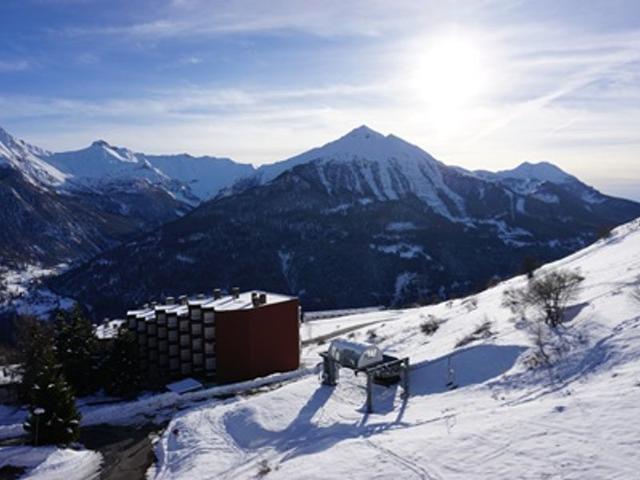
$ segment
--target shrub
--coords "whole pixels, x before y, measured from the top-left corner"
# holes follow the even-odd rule
[[[477,297],[473,296],[475,297],[470,297],[463,301],[462,304],[466,309],[469,313],[470,312],[474,310],[477,309],[478,305],[478,301]]]
[[[430,319],[424,322],[420,325],[420,328],[423,334],[427,335],[425,336],[430,336],[434,334],[439,328],[440,327],[440,323],[434,318],[430,318]]]
[[[524,287],[520,289],[508,289],[504,292],[503,305],[509,308],[515,313],[519,312],[523,314],[528,308],[532,308],[538,312],[546,325],[556,327],[563,321],[565,309],[570,301],[574,299],[578,292],[581,282],[585,279],[576,271],[557,270],[546,274],[542,277],[533,279]]]
[[[258,467],[258,471],[257,476],[259,477],[263,477],[270,473],[272,469],[269,465],[267,460],[263,460],[259,462]]]
[[[494,335],[493,331],[491,329],[491,323],[489,320],[485,320],[482,324],[476,327],[473,332],[463,338],[456,343],[455,347],[458,348],[479,340],[489,338]]]

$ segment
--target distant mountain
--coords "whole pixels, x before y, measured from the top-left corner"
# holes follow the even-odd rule
[[[179,217],[201,202],[215,195],[219,189],[252,172],[253,166],[237,164],[229,160],[210,157],[195,158],[187,155],[149,156],[111,145],[104,141],[97,141],[84,149],[70,152],[52,153],[15,138],[0,127],[0,219],[3,227],[0,233],[0,266],[15,268],[21,265],[37,263],[48,266],[63,262],[78,262]]]
[[[221,196],[203,204],[187,215],[131,243],[106,252],[89,263],[54,280],[50,285],[61,294],[75,296],[93,307],[96,314],[121,314],[126,308],[157,297],[237,285],[246,289],[259,288],[298,294],[306,308],[327,308],[387,304],[399,305],[436,296],[449,297],[478,289],[496,276],[503,277],[518,272],[526,255],[546,261],[564,256],[595,240],[598,231],[640,216],[640,204],[605,196],[549,164],[520,166],[511,173],[472,172],[444,165],[422,150],[392,135],[386,136],[362,126],[334,142],[273,165],[262,167],[252,176],[238,182]]]
[[[251,165],[235,163],[231,159],[211,157],[193,157],[187,154],[171,155],[147,155],[143,153],[135,153],[128,149],[113,146],[99,139],[83,150],[50,154],[44,159],[67,176],[67,188],[100,188],[108,184],[112,186],[143,180],[158,186],[182,200],[194,205],[215,196],[219,190],[246,176],[253,174],[255,169]]]

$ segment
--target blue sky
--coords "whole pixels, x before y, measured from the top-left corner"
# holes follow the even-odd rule
[[[393,133],[421,146],[442,161],[470,168],[504,169],[525,161],[551,161],[608,192],[640,198],[640,1],[599,1],[359,1],[49,0],[3,0],[0,10],[0,125],[26,140],[52,150],[78,149],[98,138],[136,150],[154,153],[183,152],[217,155],[257,164],[277,161],[333,139],[364,123],[383,133]]]

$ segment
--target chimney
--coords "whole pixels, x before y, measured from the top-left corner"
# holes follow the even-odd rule
[[[232,287],[231,291],[233,299],[238,299],[240,294],[240,290],[239,287]]]
[[[205,297],[204,293],[200,293],[197,295],[197,299],[204,299]]]
[[[185,294],[179,296],[179,301],[181,305],[187,305],[188,301],[188,299],[187,295],[183,295]]]
[[[221,298],[222,296],[221,289],[217,288],[216,287],[213,291],[213,298],[216,300]]]
[[[267,297],[266,293],[260,293],[259,298],[259,304],[264,305],[267,303]]]
[[[175,303],[175,298],[170,296],[171,297],[166,297],[166,301],[165,299],[167,305],[174,305]]]
[[[252,292],[251,297],[253,307],[257,307],[260,305],[259,294],[256,292]]]
[[[154,308],[156,307],[158,303],[156,301],[152,301],[151,303],[151,307]]]

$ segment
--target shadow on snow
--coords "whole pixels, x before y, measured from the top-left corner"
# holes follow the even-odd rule
[[[246,407],[227,413],[224,419],[226,430],[239,446],[244,449],[254,449],[269,447],[286,454],[284,460],[325,450],[343,440],[366,437],[391,429],[411,426],[402,421],[407,404],[411,399],[401,401],[396,407],[396,395],[400,390],[397,385],[387,388],[376,386],[374,393],[374,409],[377,414],[387,414],[397,409],[398,413],[393,421],[369,422],[371,416],[364,414],[360,421],[353,423],[335,423],[331,425],[321,426],[314,424],[312,420],[316,414],[321,411],[333,393],[333,387],[320,385],[300,410],[295,418],[284,430],[272,431],[264,428],[255,420],[253,411]],[[410,375],[411,387],[411,397],[442,393],[450,389],[451,374],[457,389],[483,383],[506,373],[513,366],[521,353],[526,349],[519,346],[502,346],[485,344],[458,350],[436,360],[422,362],[413,366]]]

